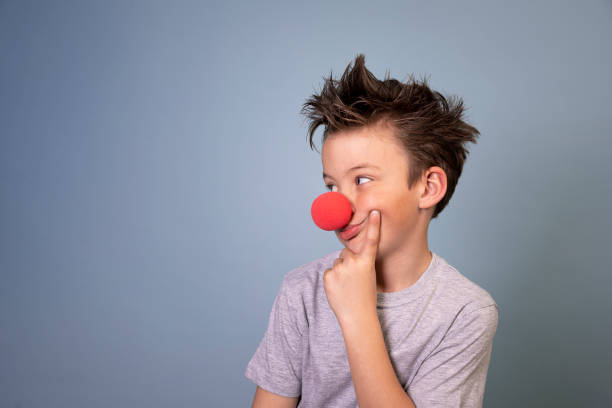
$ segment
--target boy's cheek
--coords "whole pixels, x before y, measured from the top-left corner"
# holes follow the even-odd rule
[[[367,196],[363,196],[361,200],[359,200],[357,208],[358,213],[360,211],[365,214],[369,214],[371,211],[376,209],[381,211],[381,216],[384,212],[384,203],[385,201],[383,196],[377,196],[373,194],[368,194]]]

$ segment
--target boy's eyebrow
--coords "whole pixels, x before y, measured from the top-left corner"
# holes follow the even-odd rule
[[[367,167],[379,169],[380,171],[380,167],[377,166],[369,163],[361,163],[349,169],[345,174],[347,174],[355,170],[363,168],[369,168]],[[333,179],[334,178],[330,176],[323,172],[323,178],[329,178]]]

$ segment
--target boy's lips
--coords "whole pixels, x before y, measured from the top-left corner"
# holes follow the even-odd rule
[[[342,239],[347,240],[357,235],[361,228],[365,220],[357,224],[348,225],[342,229],[341,229],[339,234]]]

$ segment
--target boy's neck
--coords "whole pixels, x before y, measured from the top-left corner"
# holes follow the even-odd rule
[[[427,245],[427,237],[417,244],[403,248],[392,253],[377,261],[375,266],[377,277],[377,292],[396,292],[407,288],[419,280],[430,264],[433,256]]]

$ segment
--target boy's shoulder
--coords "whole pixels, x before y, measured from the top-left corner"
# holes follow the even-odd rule
[[[430,296],[436,296],[438,306],[450,313],[455,312],[468,313],[489,306],[493,306],[497,308],[497,304],[490,293],[464,275],[456,268],[447,262],[443,257],[432,251],[434,258],[431,272],[426,275],[427,285],[421,285],[420,290],[428,292]],[[325,270],[332,267],[335,259],[339,256],[341,249],[328,253],[292,269],[283,276],[282,288],[291,299],[313,299],[323,288],[323,275]]]
[[[461,305],[465,314],[489,306],[495,306],[497,309],[497,304],[489,292],[471,280],[439,255],[437,255],[438,259],[438,279],[446,300],[457,305]]]
[[[319,286],[324,272],[327,269],[332,267],[334,261],[338,256],[342,250],[335,250],[324,255],[292,269],[283,276],[283,285],[289,293],[294,295],[308,293],[313,293],[314,289]]]

